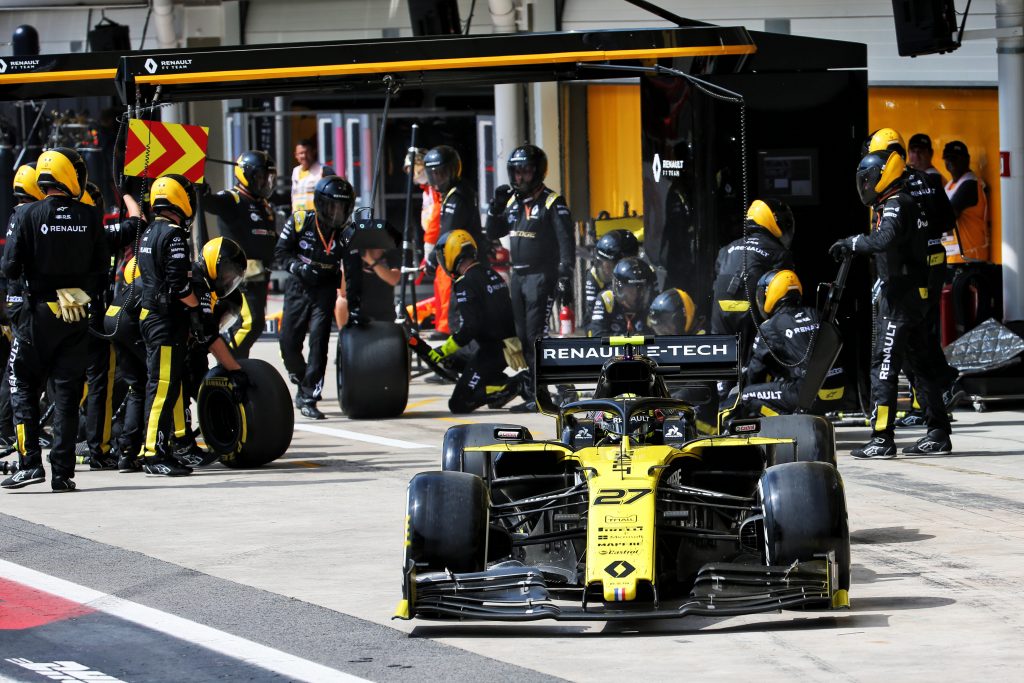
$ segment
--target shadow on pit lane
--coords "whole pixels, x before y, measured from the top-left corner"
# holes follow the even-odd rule
[[[993,457],[1020,456],[1024,455],[1024,451],[968,451],[958,452],[954,443],[954,451],[950,453],[918,454],[900,454],[898,459],[908,460],[929,459],[944,459],[957,458],[980,457]]]
[[[189,481],[196,483],[184,484],[175,482],[173,485],[163,484],[157,478],[147,478],[147,481],[153,481],[153,485],[129,486],[91,486],[88,481],[79,484],[79,488],[75,491],[75,495],[116,491],[125,491],[168,490],[193,488],[200,489],[239,489],[259,487],[283,487],[313,485],[353,484],[365,484],[368,480],[364,478],[321,479],[302,481],[293,480],[285,481],[274,481],[270,480],[256,481],[215,481],[209,477],[192,475]],[[47,487],[38,491],[51,494]],[[76,482],[82,481],[76,476]]]
[[[851,609],[856,612],[873,611],[892,611],[930,609],[949,606],[958,602],[951,598],[932,596],[879,596],[864,598],[851,598]]]
[[[408,636],[416,638],[500,638],[507,639],[549,637],[588,638],[617,637],[628,635],[635,637],[661,637],[673,635],[691,635],[695,636],[725,634],[778,632],[849,628],[883,628],[888,626],[888,616],[879,614],[853,614],[848,612],[841,615],[822,612],[821,616],[799,617],[784,621],[767,621],[730,625],[723,619],[691,617],[626,621],[578,623],[568,622],[542,622],[511,624],[464,624],[417,626]],[[797,615],[796,610],[786,615]]]
[[[921,533],[917,528],[897,527],[883,527],[885,528],[864,529],[851,533],[851,544],[875,544],[908,543],[934,539],[934,535]]]

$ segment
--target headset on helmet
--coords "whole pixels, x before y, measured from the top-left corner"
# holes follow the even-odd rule
[[[543,184],[548,168],[548,161],[545,152],[537,146],[531,144],[527,144],[516,148],[509,157],[507,164],[509,183],[520,198],[530,196]]]
[[[870,153],[863,157],[858,166],[856,174],[857,191],[864,206],[870,206],[874,204],[900,180],[906,168],[905,160],[896,152],[887,153],[883,151],[878,153]]]
[[[776,199],[757,199],[752,202],[747,214],[747,219],[764,229],[781,241],[784,247],[789,248],[792,243],[795,231],[795,220],[791,209],[786,203]]]
[[[214,294],[220,299],[226,297],[238,287],[243,280],[247,264],[246,256],[239,244],[227,238],[217,237],[203,245],[200,266]]]
[[[150,193],[152,212],[167,211],[175,215],[183,228],[190,225],[195,212],[196,197],[194,185],[186,177],[176,174],[169,174],[160,177],[154,182]]]
[[[460,277],[459,268],[462,262],[468,259],[477,259],[477,246],[475,241],[468,231],[457,229],[443,234],[436,244],[435,250],[440,256],[439,262],[444,271],[450,276],[454,278]]]
[[[649,264],[637,257],[630,257],[621,260],[617,263],[613,272],[612,283],[612,290],[615,300],[628,311],[635,313],[643,311],[649,304],[651,290],[655,280],[655,273]]]
[[[785,301],[795,304],[799,303],[802,295],[802,286],[796,273],[791,270],[786,269],[766,272],[758,281],[756,294],[758,306],[763,316],[767,317],[775,311],[779,303]]]
[[[650,306],[647,319],[648,324],[656,335],[677,335],[690,333],[693,327],[695,316],[695,304],[688,293],[680,289],[669,289],[656,297]]]
[[[902,136],[899,132],[891,128],[881,128],[873,133],[870,137],[867,143],[867,147],[862,154],[879,153],[884,159],[888,156],[885,152],[896,152],[901,158],[906,159],[906,145]]]
[[[42,153],[37,162],[37,185],[44,194],[50,189],[55,189],[73,199],[80,199],[87,181],[87,171],[85,163],[80,154],[75,150],[64,147],[58,147]]]
[[[339,228],[347,224],[351,216],[354,204],[355,196],[353,187],[346,179],[335,175],[330,175],[322,178],[318,181],[314,189],[314,206],[318,220],[322,225],[332,228]]]
[[[237,183],[252,195],[263,198],[269,197],[273,191],[277,170],[272,159],[267,152],[259,150],[250,150],[241,154],[235,162],[234,173]]]
[[[440,145],[428,151],[424,157],[424,164],[429,184],[442,193],[446,193],[461,179],[462,165],[461,159],[458,153],[453,147],[446,145]]]
[[[17,170],[13,182],[13,192],[16,199],[19,203],[31,202],[41,199],[45,196],[37,182],[36,163],[22,164]]]

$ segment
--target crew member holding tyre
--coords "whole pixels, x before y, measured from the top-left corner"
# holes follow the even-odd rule
[[[217,216],[220,235],[233,241],[241,247],[248,260],[243,288],[244,303],[238,323],[228,334],[235,356],[239,358],[248,358],[251,349],[265,328],[269,268],[274,258],[274,250],[278,239],[274,213],[268,201],[274,189],[276,174],[274,162],[265,151],[249,150],[240,155],[234,164],[235,186],[206,199],[204,209]]]
[[[510,185],[499,186],[488,210],[486,237],[496,240],[507,235],[511,237],[512,274],[510,280],[510,292],[516,329],[531,373],[535,372],[534,342],[547,333],[547,325],[556,289],[564,300],[572,300],[572,277],[574,269],[575,247],[572,218],[564,198],[544,185],[548,164],[546,154],[539,147],[527,144],[516,148],[509,157],[507,168]],[[515,411],[536,411],[536,401],[532,400],[511,409]]]
[[[316,406],[321,397],[328,353],[328,346],[343,261],[349,274],[346,285],[349,313],[347,325],[364,323],[360,309],[361,259],[358,250],[348,248],[341,234],[351,217],[354,201],[354,190],[348,181],[338,176],[326,176],[318,182],[314,191],[315,211],[297,211],[286,222],[275,249],[275,262],[290,273],[286,286],[280,338],[280,349],[289,376],[298,386],[295,403],[304,417],[319,420],[327,418]],[[309,351],[308,360],[302,356],[303,341],[309,332]]]
[[[508,286],[500,276],[477,260],[477,245],[470,234],[462,229],[443,233],[436,246],[438,262],[452,279],[457,323],[452,334],[439,349],[431,350],[431,359],[442,364],[452,353],[476,340],[478,348],[470,358],[455,387],[449,402],[450,411],[457,414],[470,412],[485,405],[499,409],[518,394],[528,398],[528,375],[524,372],[510,379],[504,372],[506,366],[516,370],[526,369],[526,365],[520,340],[516,337]]]
[[[39,398],[49,378],[53,388],[51,398],[55,406],[53,427],[54,439],[49,458],[52,466],[51,487],[54,492],[74,491],[75,449],[86,362],[89,324],[87,304],[101,293],[110,258],[96,211],[80,202],[87,178],[86,165],[77,151],[67,148],[56,148],[42,153],[37,164],[37,185],[47,196],[18,213],[8,237],[0,267],[8,280],[20,280],[26,300],[18,316],[10,361],[10,379],[21,469],[3,481],[0,486],[13,489],[45,481],[39,437]]]
[[[759,312],[766,320],[759,328],[759,332],[754,341],[751,357],[745,371],[743,389],[733,412],[733,417],[750,417],[788,415],[797,411],[801,384],[805,376],[811,342],[819,327],[819,315],[814,307],[801,305],[802,284],[793,270],[774,270],[764,274],[758,281],[756,295]],[[830,373],[819,393],[823,413],[832,408],[843,397],[841,370],[837,373]]]
[[[914,445],[904,449],[905,453],[947,452],[951,450],[949,419],[943,405],[942,390],[927,363],[930,352],[926,345],[934,342],[928,333],[926,315],[928,292],[928,223],[916,202],[906,190],[904,179],[905,162],[896,151],[865,154],[856,171],[857,187],[862,203],[872,208],[875,217],[870,234],[844,238],[833,244],[829,252],[839,261],[852,254],[873,255],[878,278],[873,293],[876,308],[876,336],[872,351],[871,390],[874,407],[871,418],[872,438],[867,444],[851,451],[855,458],[892,458],[897,455],[893,436],[899,375],[902,363],[906,362],[917,378],[924,401],[928,433]]]

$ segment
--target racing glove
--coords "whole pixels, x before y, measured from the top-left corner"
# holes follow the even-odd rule
[[[853,254],[858,236],[854,236],[841,239],[835,242],[829,249],[829,254],[837,261],[842,261],[849,256]]]
[[[507,205],[513,194],[512,188],[506,183],[495,188],[494,197],[488,209],[488,213],[493,216],[499,216],[503,214]]]
[[[190,331],[194,339],[200,342],[207,340],[208,334],[202,310],[200,306],[188,308]]]
[[[248,391],[251,385],[248,375],[242,368],[235,370],[228,371],[228,376],[233,386],[234,399],[240,403],[246,402]]]
[[[516,337],[511,337],[503,340],[503,352],[507,365],[514,371],[522,370],[527,368],[522,346],[520,339]]]
[[[431,361],[437,364],[444,364],[449,356],[457,351],[461,347],[450,335],[447,340],[439,347],[435,349],[433,348],[429,351],[428,355]]]
[[[304,285],[311,287],[317,285],[317,279],[315,270],[308,264],[296,261],[289,265],[289,272],[297,278]]]
[[[78,288],[64,288],[56,290],[60,315],[61,318],[67,323],[77,322],[84,319],[88,316],[87,305],[91,301],[91,297],[82,290]]]
[[[567,276],[563,276],[558,279],[557,286],[560,302],[564,305],[569,305],[573,300],[573,287],[571,277]]]

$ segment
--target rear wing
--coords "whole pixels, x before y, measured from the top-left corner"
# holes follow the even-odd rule
[[[736,336],[714,335],[692,336],[653,336],[590,338],[539,338],[535,344],[536,363],[535,386],[539,404],[547,412],[557,412],[557,408],[552,404],[546,387],[553,384],[597,383],[606,362],[615,358],[646,357],[658,364],[657,373],[667,384],[700,381],[737,380],[740,372]]]

